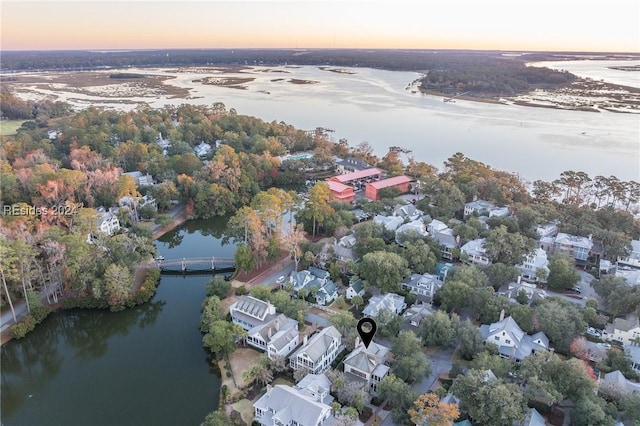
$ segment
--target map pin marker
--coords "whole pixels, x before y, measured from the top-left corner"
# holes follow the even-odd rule
[[[377,329],[377,324],[373,319],[369,318],[362,318],[357,325],[357,331],[365,346],[366,349],[372,341]]]

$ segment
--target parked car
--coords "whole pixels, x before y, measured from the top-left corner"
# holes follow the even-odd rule
[[[280,276],[276,281],[277,284],[283,284],[286,279],[286,276]]]
[[[608,350],[611,348],[611,344],[607,343],[598,343],[598,346],[601,346]]]
[[[597,337],[601,337],[602,336],[602,332],[592,327],[588,327],[587,330],[587,334]]]

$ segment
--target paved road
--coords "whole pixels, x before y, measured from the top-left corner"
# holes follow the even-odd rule
[[[7,309],[0,317],[0,332],[3,332],[10,327],[15,323],[11,310]],[[22,317],[26,315],[27,311],[26,303],[23,299],[19,301],[14,303],[14,308],[17,320],[19,321]],[[53,294],[53,291],[55,291],[55,287],[51,286],[47,288],[47,292],[44,291],[40,293],[40,298],[43,304],[48,305],[47,294]]]

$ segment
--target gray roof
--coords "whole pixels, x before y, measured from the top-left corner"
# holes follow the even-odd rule
[[[320,423],[331,410],[329,405],[313,400],[313,398],[301,393],[298,389],[283,385],[277,385],[272,388],[267,390],[267,393],[254,403],[254,407],[267,411],[271,410],[274,412],[270,417],[279,419],[284,424],[289,424],[293,421],[302,426],[315,426]]]
[[[266,317],[269,312],[270,303],[261,300],[250,296],[244,295],[230,306],[230,310],[232,313],[235,312],[243,313],[251,317],[264,321]]]
[[[613,325],[614,329],[624,331],[629,331],[635,328],[640,327],[640,322],[638,317],[631,317],[631,319],[629,320],[622,318],[618,318],[614,319]]]
[[[323,394],[329,394],[331,386],[331,383],[327,377],[323,374],[312,374],[310,373],[305,376],[295,387],[302,393],[319,401],[319,397]],[[328,403],[326,400],[321,401],[322,402]]]
[[[371,342],[369,347],[365,348],[364,344],[361,344],[350,353],[344,360],[344,364],[352,367],[363,372],[372,373],[379,365],[384,364],[385,358],[390,350],[390,348],[374,342]]]
[[[356,293],[360,293],[363,289],[364,291],[364,284],[362,280],[363,279],[358,278],[357,280],[349,285]]]
[[[305,354],[310,359],[315,362],[321,359],[324,353],[327,352],[333,341],[341,342],[341,334],[334,326],[330,326],[325,328],[308,340],[307,344],[298,349],[294,354],[293,357],[297,357],[298,355]]]
[[[545,426],[546,424],[545,420],[535,408],[531,408],[525,420],[522,424],[524,426]]]
[[[454,248],[458,246],[458,242],[457,237],[453,235],[453,231],[448,228],[444,231],[452,231],[450,232],[442,232],[438,231],[434,232],[433,237],[439,244],[448,248]]]
[[[268,322],[255,327],[248,332],[248,336],[260,335],[267,344],[271,344],[279,351],[295,338],[298,332],[297,327],[298,322],[281,314],[280,314]]]
[[[549,341],[547,337],[542,331],[530,336],[524,333],[513,318],[510,316],[501,321],[488,325],[482,325],[479,330],[485,340],[494,335],[504,332],[509,335],[515,346],[500,346],[498,350],[500,354],[517,359],[523,359],[530,355],[533,351],[547,350],[549,346]]]
[[[405,303],[405,299],[404,297],[394,293],[386,293],[388,294],[373,296],[369,301],[369,302],[362,312],[363,315],[372,317],[377,315],[381,309],[387,309],[394,313],[394,314],[400,311]]]

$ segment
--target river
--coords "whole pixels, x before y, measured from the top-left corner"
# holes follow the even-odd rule
[[[298,67],[254,67],[241,73],[221,73],[221,77],[254,78],[243,84],[244,89],[201,84],[193,81],[217,74],[212,70],[141,69],[128,71],[175,77],[166,83],[190,90],[190,98],[170,98],[165,96],[127,97],[127,101],[144,102],[154,107],[187,103],[206,105],[220,102],[242,114],[255,116],[267,121],[283,121],[302,129],[313,129],[319,126],[335,130],[334,139],[346,138],[352,146],[367,141],[379,156],[385,155],[391,145],[410,149],[415,160],[428,162],[442,169],[444,161],[458,151],[501,170],[517,173],[525,181],[557,179],[564,170],[584,171],[590,175],[614,175],[624,180],[640,179],[640,114],[617,113],[606,111],[599,113],[483,103],[460,100],[444,103],[441,97],[423,95],[410,89],[409,84],[422,75],[414,72],[399,72],[351,67],[346,74],[310,66]],[[639,73],[612,69],[616,65],[639,65],[637,61],[570,61],[549,63],[553,68],[564,69],[582,76],[640,87]],[[119,103],[117,98],[106,99],[98,94],[65,93],[64,88],[52,89],[32,88],[39,95],[57,96],[79,107],[85,107],[99,101],[101,105],[121,109],[131,109],[137,105]],[[307,80],[314,84],[292,84],[290,79]]]
[[[119,313],[85,310],[61,311],[53,314],[24,339],[7,343],[1,347],[1,421],[3,426],[144,425],[199,425],[208,413],[218,407],[220,381],[218,369],[211,367],[209,357],[203,348],[199,328],[200,308],[205,296],[204,285],[211,276],[162,276],[156,296],[148,303]],[[226,219],[192,221],[161,237],[156,243],[160,253],[168,259],[172,258],[213,256],[228,257],[234,254],[234,246],[220,244]]]

